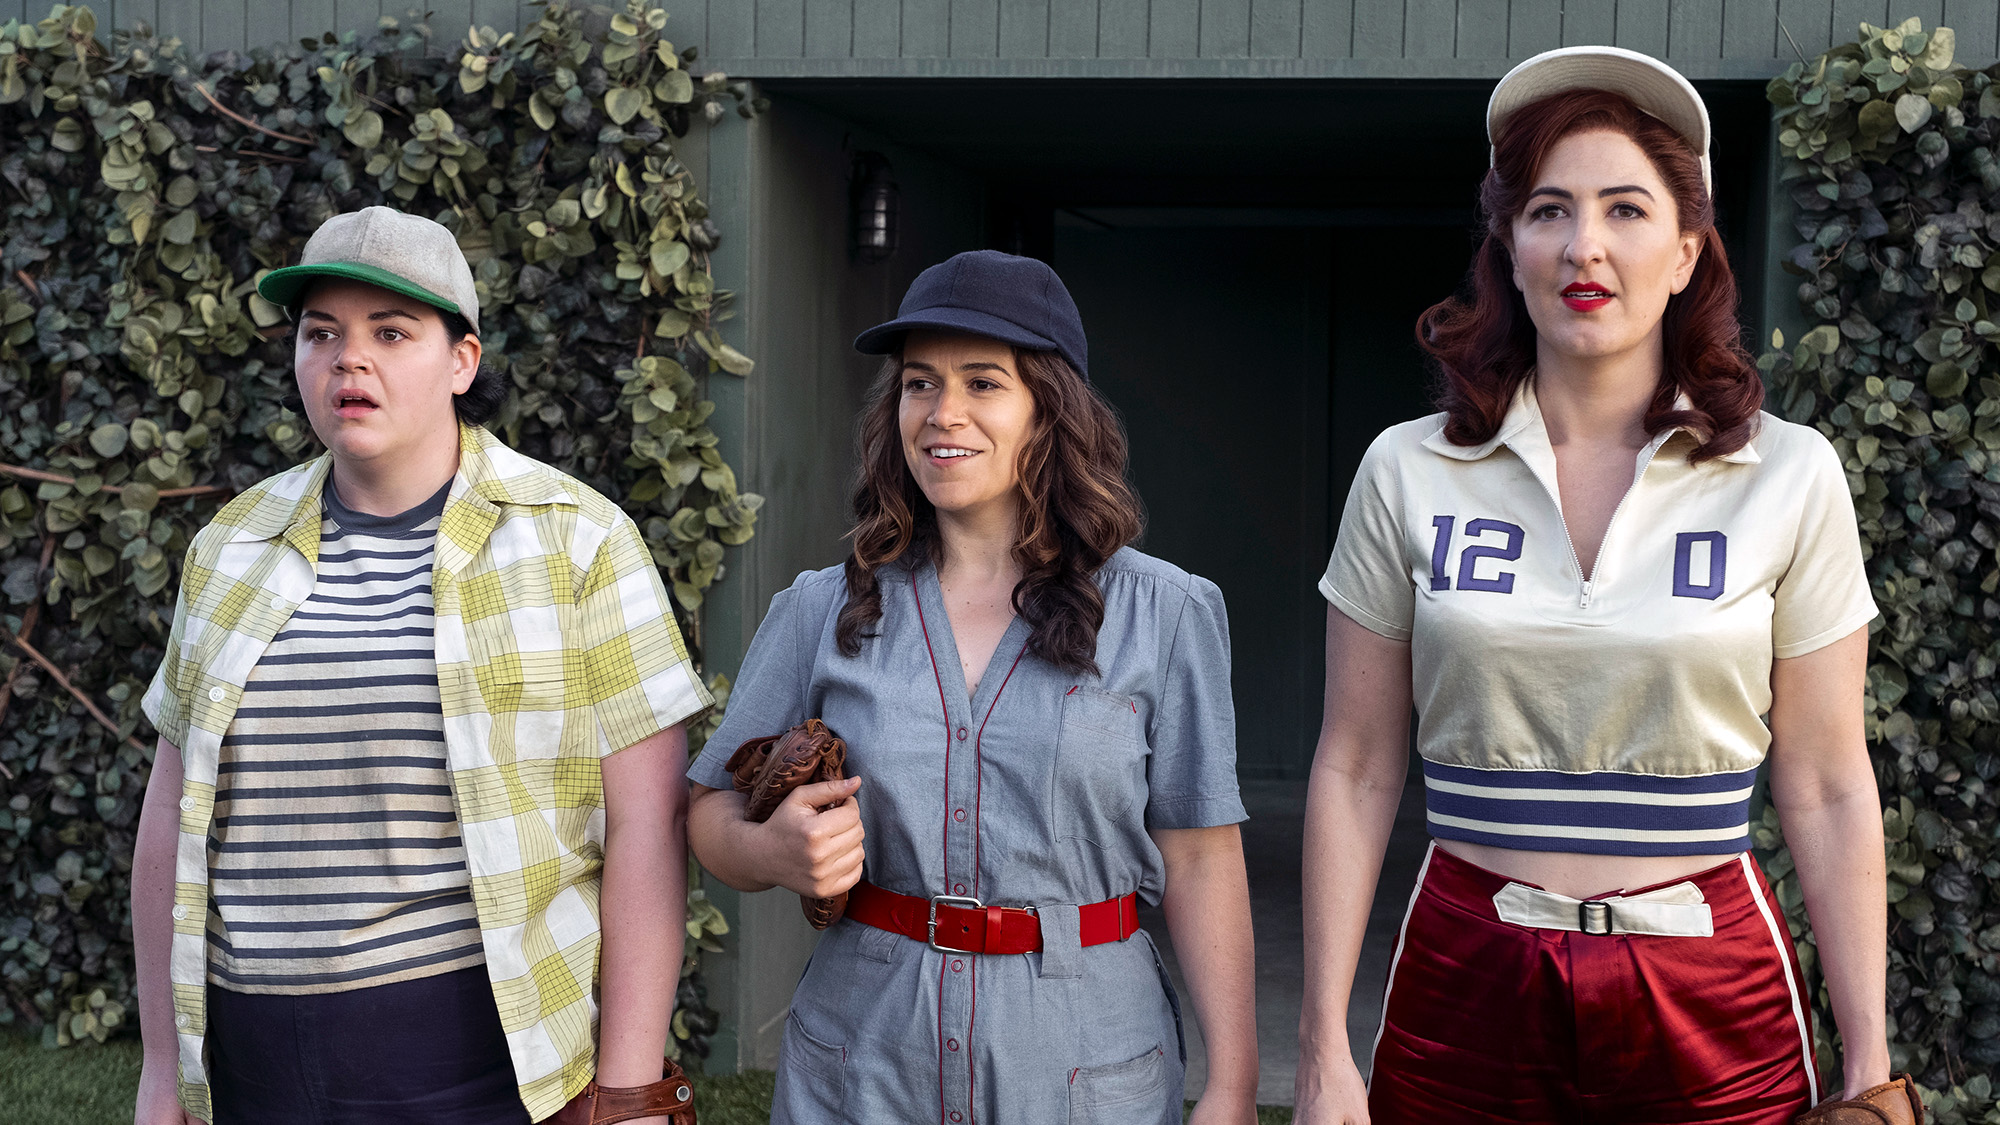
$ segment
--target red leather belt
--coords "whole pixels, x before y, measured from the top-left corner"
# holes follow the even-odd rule
[[[1040,919],[1033,909],[986,905],[974,897],[943,895],[921,898],[890,892],[863,880],[850,889],[845,917],[922,942],[940,951],[982,954],[1016,954],[1042,950]],[[1088,946],[1123,941],[1139,929],[1136,894],[1079,906],[1081,945]]]

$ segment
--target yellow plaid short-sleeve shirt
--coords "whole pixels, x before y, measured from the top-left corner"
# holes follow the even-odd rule
[[[577,480],[511,450],[479,427],[461,427],[461,462],[438,528],[433,577],[436,659],[450,775],[490,977],[523,1101],[535,1120],[549,1116],[584,1087],[595,1071],[598,904],[606,824],[600,759],[701,712],[711,701],[686,652],[654,560],[630,517]],[[143,703],[164,740],[180,748],[184,766],[170,974],[178,1035],[181,1103],[200,1117],[212,1116],[204,1053],[209,877],[206,860],[222,740],[260,655],[314,586],[328,456],[259,483],[223,508],[190,547],[165,657]]]

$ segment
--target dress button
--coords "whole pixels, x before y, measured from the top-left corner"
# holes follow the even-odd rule
[[[954,887],[954,893],[961,896],[965,894],[966,888],[964,884],[956,884]]]
[[[960,808],[953,811],[953,820],[963,823],[966,819],[966,813],[964,809]]]
[[[947,1040],[946,1046],[949,1051],[956,1052],[959,1048],[958,1041],[954,1038],[952,1038]]]
[[[967,736],[967,730],[963,727],[957,728],[956,735],[957,739],[961,741],[965,740]]]
[[[185,1029],[191,1025],[191,1017],[185,1013],[178,1013],[175,1017],[175,1023],[178,1028]]]
[[[269,602],[272,609],[283,609],[286,603],[284,597],[279,595],[273,595]]]
[[[961,1114],[957,1111],[952,1111],[949,1115],[950,1120],[955,1123],[960,1122],[962,1119]]]
[[[183,796],[178,804],[183,811],[192,811],[196,806],[196,799],[192,796]]]
[[[224,688],[220,686],[216,686],[211,688],[207,694],[210,701],[219,703],[225,698],[226,692]]]
[[[955,973],[961,972],[963,968],[963,961],[959,959],[953,959],[950,964],[951,971]]]
[[[185,920],[188,914],[187,906],[183,905],[175,905],[172,910],[172,917],[176,920]]]

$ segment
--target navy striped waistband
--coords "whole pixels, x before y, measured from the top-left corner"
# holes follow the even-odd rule
[[[1429,832],[1435,837],[1515,849],[1643,856],[1725,854],[1750,848],[1748,813],[1757,770],[1683,777],[1604,772],[1575,773],[1545,770],[1479,769],[1424,761]]]

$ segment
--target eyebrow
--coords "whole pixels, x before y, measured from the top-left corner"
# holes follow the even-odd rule
[[[1644,195],[1649,199],[1654,197],[1648,189],[1640,185],[1631,184],[1604,188],[1597,193],[1598,199],[1607,198],[1623,194],[1635,193]],[[1530,196],[1550,195],[1565,200],[1574,200],[1573,193],[1559,188],[1544,186],[1536,189]]]
[[[392,308],[370,313],[367,318],[370,322],[399,318],[421,323],[421,319],[411,313],[400,309]],[[300,316],[301,320],[317,320],[333,323],[337,322],[335,317],[322,311],[314,309],[305,309]]]
[[[1009,373],[1005,367],[996,363],[977,361],[960,365],[958,370],[995,371],[1005,374]],[[919,361],[904,360],[901,371],[916,370],[931,374],[937,374],[936,368],[929,364]]]

